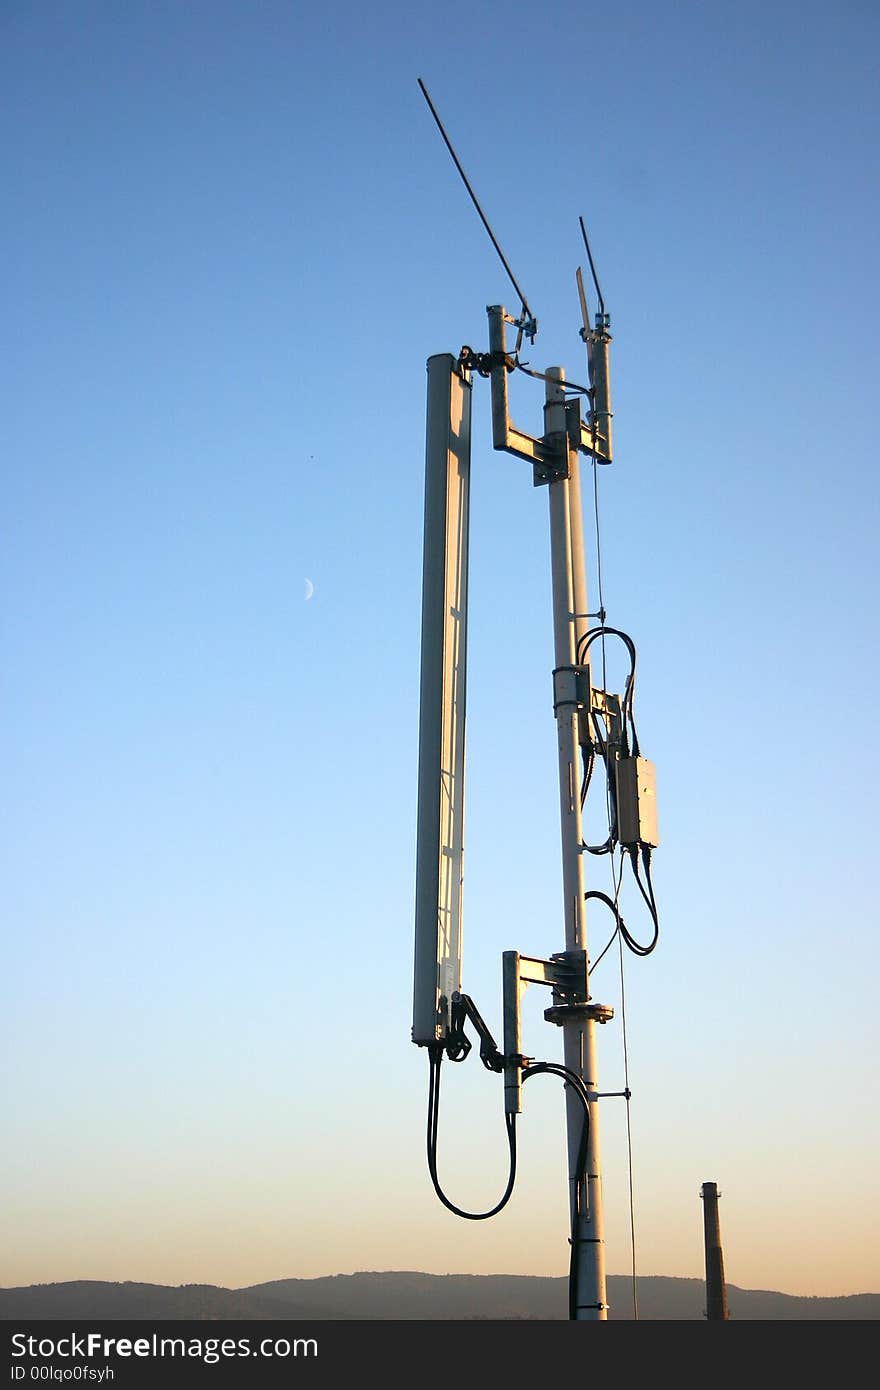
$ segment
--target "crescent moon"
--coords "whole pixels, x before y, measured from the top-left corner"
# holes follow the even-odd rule
[[[314,586],[311,580],[306,577],[304,581],[304,597],[306,601],[310,600],[314,593]]]

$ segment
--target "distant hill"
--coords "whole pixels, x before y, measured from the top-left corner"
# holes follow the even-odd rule
[[[128,1282],[81,1281],[0,1289],[0,1320],[130,1320],[421,1320],[520,1319],[561,1320],[567,1317],[566,1279],[525,1276],[432,1275],[413,1272],[364,1272],[313,1279],[286,1279],[236,1290],[206,1285],[167,1286]],[[731,1320],[875,1320],[880,1318],[880,1293],[842,1297],[799,1297],[771,1291],[749,1290],[727,1285]],[[638,1280],[639,1316],[646,1320],[702,1320],[706,1304],[703,1280],[648,1276]],[[617,1320],[632,1319],[632,1281],[623,1275],[608,1277],[610,1317]]]

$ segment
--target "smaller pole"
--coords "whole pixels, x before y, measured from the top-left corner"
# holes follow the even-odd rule
[[[584,1120],[582,1109],[571,1088],[566,1090],[566,1102],[572,1254],[572,1318],[584,1321],[607,1321],[607,1303],[600,1151],[596,1030],[595,1018],[585,1012],[562,1023],[564,1064],[581,1078],[591,1099],[586,1168],[581,1151]],[[576,665],[578,624],[587,622],[574,616],[586,612],[587,601],[582,532],[579,516],[573,520],[570,475],[549,482],[549,498],[555,665],[557,669]],[[587,950],[587,933],[579,769],[578,712],[572,707],[557,710],[557,729],[565,934],[565,950]],[[545,440],[566,441],[565,423],[564,370],[551,366],[545,386]],[[576,455],[567,461],[576,478],[575,497],[580,507]],[[573,546],[581,546],[581,556],[573,556]]]
[[[719,1194],[716,1182],[703,1182],[701,1193],[704,1206],[704,1217],[706,1292],[707,1301],[706,1316],[708,1320],[728,1320],[728,1312],[718,1209]]]

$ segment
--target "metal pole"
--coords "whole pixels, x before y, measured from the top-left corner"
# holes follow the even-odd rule
[[[706,1316],[708,1320],[728,1320],[728,1313],[718,1206],[719,1193],[715,1182],[704,1182],[700,1191],[704,1207],[704,1230],[707,1303]]]
[[[575,666],[577,634],[586,630],[587,603],[576,452],[568,448],[565,431],[564,370],[552,367],[547,373],[545,415],[545,441],[567,451],[569,476],[549,482],[549,497],[555,660],[556,668]],[[578,1320],[607,1320],[598,1102],[592,1099],[585,1178],[581,1163],[583,1109],[573,1093],[567,1094],[567,1125],[573,1278],[573,1316]],[[577,709],[563,704],[557,710],[557,725],[566,950],[587,950],[580,795],[578,721]],[[565,1065],[581,1076],[590,1095],[598,1091],[594,1021],[585,1008],[563,1022]]]

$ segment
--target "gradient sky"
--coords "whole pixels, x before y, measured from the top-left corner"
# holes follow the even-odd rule
[[[423,1150],[428,1061],[410,1042],[425,358],[486,343],[485,307],[513,294],[418,93],[423,76],[541,324],[530,362],[585,373],[574,278],[585,215],[612,319],[616,463],[599,476],[604,594],[609,617],[638,643],[638,733],[658,775],[660,946],[650,958],[625,960],[638,1265],[641,1273],[703,1277],[701,1182],[718,1181],[727,1276],[732,1284],[820,1295],[878,1290],[876,791],[876,430],[878,10],[867,1],[573,4],[437,7],[188,0],[3,0],[0,10],[0,100],[3,110],[3,721],[4,1112],[2,1284],[89,1278],[231,1284],[368,1269],[563,1274],[568,1257],[562,1087],[548,1077],[527,1089],[517,1193],[494,1222],[460,1223],[432,1195]],[[500,1034],[501,951],[545,955],[562,947],[547,506],[526,465],[491,451],[487,386],[475,383],[465,987]],[[506,1179],[501,1085],[475,1061],[445,1073],[440,1170],[459,1204],[492,1202]],[[612,1100],[602,1114],[609,1273],[629,1271],[625,1114]],[[600,1038],[600,1084],[619,1090],[623,1077],[618,966],[611,952],[594,975],[594,994],[619,1012]],[[526,1051],[558,1058],[562,1042],[527,997]],[[540,433],[542,386],[521,379],[511,397],[517,424]],[[594,955],[608,937],[602,912],[590,919]],[[587,513],[590,583],[595,596],[594,532]]]

